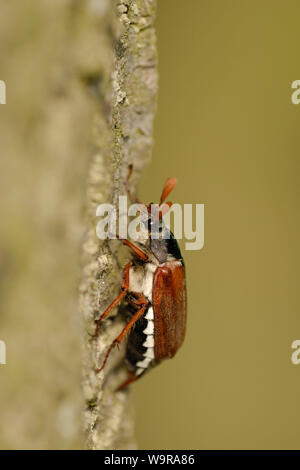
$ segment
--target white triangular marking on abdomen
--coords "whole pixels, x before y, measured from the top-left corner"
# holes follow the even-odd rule
[[[147,348],[146,352],[144,353],[144,357],[145,357],[149,358],[154,359],[154,348]]]
[[[143,361],[141,361],[137,362],[136,366],[138,367],[147,368],[151,361],[151,358],[145,357]]]
[[[144,343],[143,344],[144,347],[149,348],[149,347],[152,348],[154,347],[154,337],[152,335],[148,335]]]
[[[143,331],[144,334],[149,335],[153,335],[154,331],[154,322],[152,320],[148,320],[148,324],[147,326]]]
[[[154,315],[152,306],[150,307],[149,308],[145,316],[146,319],[149,320],[154,320]]]

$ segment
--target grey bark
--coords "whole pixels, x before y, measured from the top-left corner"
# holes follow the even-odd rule
[[[155,33],[153,24],[155,11],[155,0],[122,0],[114,3],[110,16],[111,28],[109,32],[114,59],[111,64],[106,64],[96,82],[96,88],[102,90],[98,101],[101,107],[94,124],[94,133],[95,150],[90,167],[87,185],[86,218],[87,229],[83,246],[83,274],[80,289],[80,309],[82,313],[86,332],[94,332],[95,321],[113,299],[120,291],[122,268],[118,247],[114,243],[100,242],[96,235],[96,208],[100,203],[109,202],[117,204],[118,196],[126,194],[125,185],[129,162],[134,165],[133,188],[141,171],[149,160],[152,142],[152,130],[157,84]],[[130,396],[128,392],[115,392],[116,387],[126,378],[126,369],[124,365],[125,346],[114,350],[104,371],[96,375],[95,370],[101,363],[108,347],[124,326],[123,318],[113,317],[116,312],[105,322],[97,339],[91,341],[85,332],[83,348],[83,364],[84,420],[87,449],[127,449],[136,447],[131,413]]]
[[[153,22],[155,3],[151,0],[116,1],[112,0],[13,0],[1,3],[0,28],[1,60],[1,80],[6,80],[7,104],[1,105],[0,122],[0,209],[3,222],[0,227],[0,339],[6,343],[7,365],[0,365],[0,447],[7,449],[83,448],[81,384],[84,392],[84,423],[86,447],[94,449],[135,447],[128,393],[114,393],[114,388],[124,377],[123,350],[116,351],[104,374],[96,376],[93,369],[100,363],[107,346],[122,326],[122,320],[108,321],[97,342],[89,342],[87,331],[93,331],[94,320],[118,292],[121,273],[121,261],[117,259],[118,248],[107,243],[101,244],[95,233],[95,210],[98,203],[116,201],[118,194],[124,193],[124,182],[128,162],[134,163],[133,187],[149,158],[156,87],[156,58]],[[79,265],[79,249],[84,233],[81,276]],[[79,277],[83,278],[80,288],[80,316],[77,311]],[[81,372],[80,343],[83,349],[83,379]],[[85,197],[85,217],[82,221],[82,206]],[[119,370],[114,372],[113,367],[120,364]]]

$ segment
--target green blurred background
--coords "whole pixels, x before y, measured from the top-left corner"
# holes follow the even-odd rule
[[[139,193],[145,201],[157,200],[166,176],[178,176],[179,183],[171,200],[182,203],[205,203],[205,247],[200,251],[184,251],[187,270],[188,294],[188,329],[184,345],[172,361],[167,361],[134,386],[138,442],[141,448],[164,449],[300,448],[299,427],[299,411],[300,366],[291,364],[291,341],[300,338],[299,297],[299,206],[299,137],[300,107],[291,103],[291,83],[300,77],[299,50],[299,23],[300,5],[298,1],[252,0],[164,0],[158,2],[157,26],[160,82],[158,109],[155,125],[155,145],[152,164],[144,174]]]

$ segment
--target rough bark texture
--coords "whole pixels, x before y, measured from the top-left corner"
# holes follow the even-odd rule
[[[114,47],[114,61],[112,67],[112,84],[107,79],[102,104],[102,110],[95,123],[95,134],[99,136],[99,142],[91,166],[89,174],[87,199],[88,227],[83,248],[84,273],[81,285],[81,308],[85,321],[87,331],[93,332],[95,321],[120,290],[122,263],[119,258],[119,247],[106,242],[99,243],[95,233],[96,222],[95,213],[97,205],[104,202],[117,203],[119,195],[126,194],[125,183],[129,163],[133,163],[135,171],[133,177],[137,178],[141,170],[148,161],[152,143],[152,128],[157,84],[155,34],[153,25],[155,4],[153,0],[123,0],[116,2],[113,14],[112,35]],[[84,344],[83,382],[85,401],[85,411],[84,415],[87,447],[91,449],[126,449],[135,447],[128,392],[115,392],[116,388],[127,375],[123,365],[124,347],[113,351],[108,364],[102,373],[95,375],[95,368],[100,365],[108,346],[121,330],[124,324],[122,318],[113,318],[105,322],[98,339],[91,341],[85,335]]]
[[[93,321],[118,291],[121,269],[115,246],[97,240],[95,232],[95,210],[98,203],[116,201],[118,194],[124,193],[124,180],[129,161],[134,163],[133,185],[149,157],[156,85],[155,40],[153,27],[154,5],[152,0],[117,1],[113,0],[13,0],[1,3],[0,30],[1,76],[7,87],[7,104],[0,107],[1,158],[0,163],[0,209],[3,222],[0,226],[0,339],[7,343],[7,365],[0,367],[0,448],[82,448],[83,444],[80,422],[81,412],[81,369],[80,344],[83,344],[84,423],[87,448],[133,448],[134,442],[127,393],[113,393],[114,387],[124,376],[124,370],[112,372],[113,366],[122,362],[122,351],[117,351],[105,372],[97,377],[93,372],[96,364],[100,363],[107,346],[123,325],[121,321],[108,321],[97,341],[89,342],[86,331],[93,331]],[[79,249],[84,234],[82,276],[79,270]],[[77,311],[78,285],[80,276],[80,316]],[[84,197],[86,201],[83,222],[82,209]],[[84,330],[84,341],[79,340]]]

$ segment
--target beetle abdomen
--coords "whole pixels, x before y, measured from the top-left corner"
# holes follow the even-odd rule
[[[130,365],[136,375],[140,375],[153,364],[154,356],[154,327],[153,310],[150,304],[143,316],[137,321],[134,329],[130,333],[128,340],[126,358]]]

